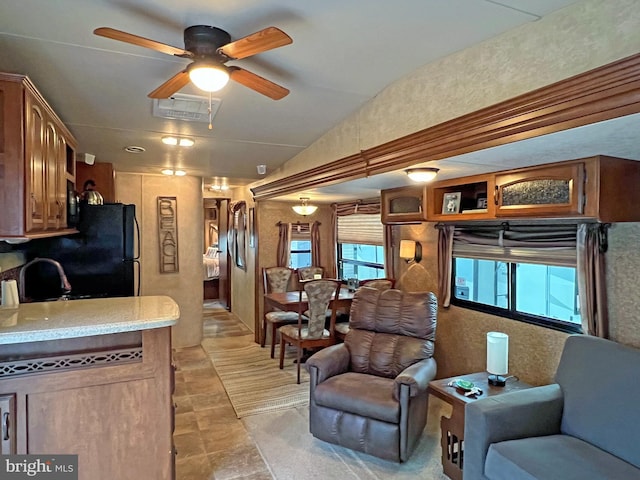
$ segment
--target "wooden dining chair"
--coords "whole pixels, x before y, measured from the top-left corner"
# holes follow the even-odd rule
[[[262,325],[261,347],[265,347],[267,332],[267,326],[271,325],[271,343],[270,352],[271,358],[274,358],[277,332],[280,327],[284,325],[296,323],[298,320],[298,313],[294,311],[285,311],[277,310],[264,313]],[[265,267],[263,270],[263,281],[264,293],[283,293],[287,291],[293,273],[293,269],[285,267]]]
[[[394,288],[395,284],[395,279],[389,278],[379,278],[377,279],[365,279],[359,281],[359,286],[366,286],[371,288],[375,288],[379,290],[385,290]],[[350,329],[349,322],[348,320],[346,321],[340,321],[335,323],[335,335],[337,341],[344,341],[345,338]]]
[[[280,338],[280,347],[279,368],[282,369],[284,365],[284,351],[287,344],[296,346],[297,352],[297,383],[300,384],[300,367],[303,349],[329,346],[336,342],[334,332],[337,302],[331,302],[339,297],[341,284],[339,280],[319,279],[305,282],[299,292],[298,317],[297,325],[285,325],[279,328]],[[328,331],[325,326],[326,311],[330,308],[332,312]],[[308,312],[308,317],[303,314],[304,307],[303,292],[307,294]]]

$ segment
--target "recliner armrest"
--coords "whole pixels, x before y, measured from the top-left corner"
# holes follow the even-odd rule
[[[331,377],[348,371],[350,356],[348,349],[344,343],[340,343],[323,349],[317,352],[306,361],[306,367],[310,374],[313,367],[317,370],[316,385]]]
[[[464,480],[484,479],[484,465],[490,444],[508,440],[556,434],[560,433],[563,404],[563,394],[559,385],[553,384],[521,390],[486,398],[467,404],[465,409],[464,462]]]
[[[405,385],[409,386],[409,396],[414,397],[427,389],[429,382],[435,378],[437,367],[435,359],[429,358],[420,361],[408,367],[399,374],[394,380],[395,381],[394,396],[396,400],[400,401],[400,389],[401,385]]]

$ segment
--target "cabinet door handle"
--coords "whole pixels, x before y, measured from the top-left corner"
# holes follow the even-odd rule
[[[5,412],[3,415],[2,428],[2,435],[3,441],[8,441],[10,438],[10,416],[9,412]]]
[[[499,186],[496,185],[494,191],[494,204],[497,206],[499,203]]]

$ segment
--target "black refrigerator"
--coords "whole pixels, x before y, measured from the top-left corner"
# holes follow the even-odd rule
[[[74,235],[44,239],[33,243],[29,248],[29,257],[47,257],[60,262],[72,287],[71,293],[72,297],[118,297],[138,295],[140,282],[139,247],[139,228],[135,214],[135,205],[114,203],[101,205],[82,205],[78,227],[79,233]],[[37,263],[30,266],[26,283],[28,296],[35,299],[53,297],[60,293],[60,283],[58,273],[52,265],[45,263]]]

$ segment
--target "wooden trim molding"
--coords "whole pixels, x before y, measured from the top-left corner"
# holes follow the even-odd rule
[[[360,152],[302,172],[251,188],[255,200],[267,199],[313,187],[338,183],[408,167],[416,163],[446,158],[611,119],[640,112],[640,54],[628,57],[471,113]]]

